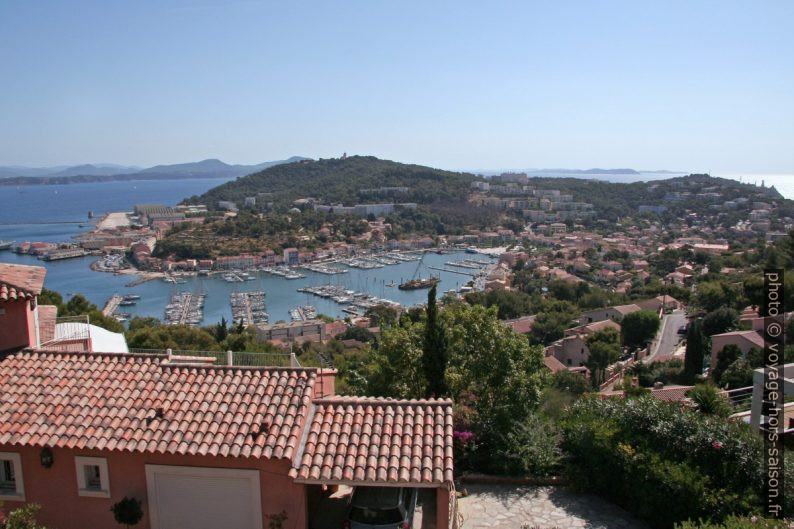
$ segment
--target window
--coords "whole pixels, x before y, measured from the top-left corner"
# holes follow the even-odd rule
[[[0,452],[0,500],[25,501],[22,474],[21,459],[19,453],[14,453]]]
[[[88,457],[79,456],[75,458],[78,489],[78,495],[88,497],[95,497],[110,498],[110,491],[107,462],[106,458]]]

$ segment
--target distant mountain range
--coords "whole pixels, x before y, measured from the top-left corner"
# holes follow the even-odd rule
[[[159,165],[148,168],[110,164],[87,164],[75,166],[65,166],[42,168],[37,168],[14,166],[0,166],[0,185],[31,185],[130,180],[180,179],[187,178],[234,178],[254,173],[276,165],[295,162],[309,159],[301,156],[294,156],[284,160],[271,161],[253,165],[229,165],[217,159],[208,159],[197,162],[167,165]]]
[[[629,175],[652,174],[684,174],[684,172],[664,170],[637,170],[629,168],[615,168],[607,169],[601,168],[581,169],[559,168],[529,168],[525,169],[502,170],[500,171],[494,170],[485,170],[471,171],[479,174],[488,175],[492,175],[499,174],[503,172],[524,172],[531,176],[535,174],[540,175],[563,175],[567,176],[574,175]]]

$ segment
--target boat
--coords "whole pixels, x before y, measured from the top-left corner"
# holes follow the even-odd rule
[[[123,299],[126,300],[137,300],[141,299],[141,296],[136,294],[127,294],[129,295],[125,295]]]
[[[118,303],[121,306],[132,306],[136,304],[136,301],[132,300],[124,299]]]
[[[12,246],[14,241],[4,241],[0,240],[0,250],[10,250]]]
[[[397,286],[401,290],[413,290],[420,289],[429,288],[433,286],[439,282],[439,279],[435,277],[428,278],[419,278],[410,280]]]

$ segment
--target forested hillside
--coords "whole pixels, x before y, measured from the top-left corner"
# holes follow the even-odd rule
[[[299,198],[312,197],[318,199],[320,203],[342,203],[346,205],[369,202],[415,202],[420,204],[464,202],[474,175],[441,170],[417,165],[399,163],[368,156],[351,156],[347,158],[310,160],[276,166],[235,180],[212,189],[203,195],[187,199],[191,203],[205,203],[211,209],[217,208],[218,201],[227,200],[242,203],[245,197],[255,196],[259,193],[273,193],[269,200],[278,205],[289,203]],[[382,187],[408,187],[408,192],[384,196],[365,191]]]

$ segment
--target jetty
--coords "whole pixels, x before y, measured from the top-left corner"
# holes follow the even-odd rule
[[[105,316],[112,316],[115,312],[123,300],[123,297],[117,294],[115,294],[107,301],[102,310],[102,314]]]

